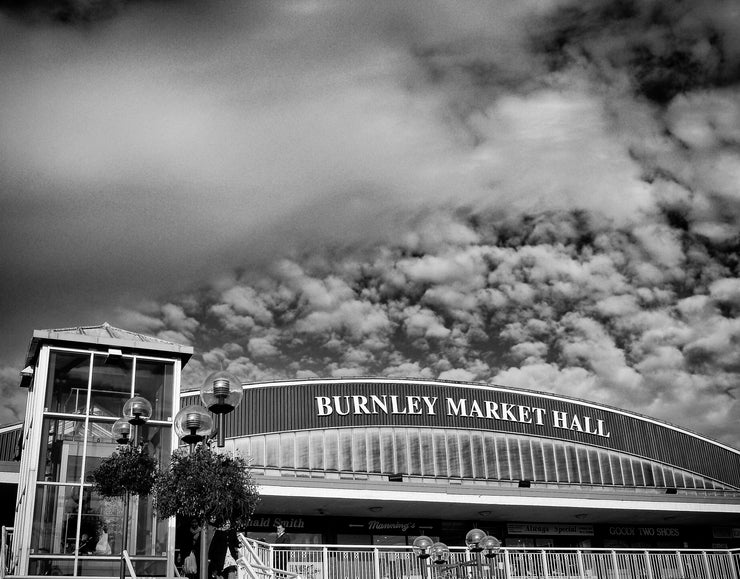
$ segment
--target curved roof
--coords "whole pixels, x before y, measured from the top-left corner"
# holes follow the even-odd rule
[[[277,435],[290,432],[359,429],[404,429],[408,433],[437,430],[486,434],[479,446],[470,451],[472,457],[490,447],[507,459],[509,477],[525,472],[531,456],[546,461],[573,455],[569,462],[579,470],[578,482],[593,484],[623,484],[627,486],[667,486],[740,489],[740,451],[674,425],[632,412],[565,396],[500,386],[445,381],[375,378],[319,379],[255,383],[244,385],[244,401],[227,419],[226,431],[230,437]],[[514,468],[511,456],[525,465],[525,471]],[[496,478],[489,468],[483,478]],[[266,412],[266,408],[280,410]],[[582,470],[587,465],[588,475]]]

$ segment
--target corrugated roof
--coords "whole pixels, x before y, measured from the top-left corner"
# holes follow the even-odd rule
[[[26,366],[34,363],[41,343],[51,341],[103,346],[139,350],[151,350],[162,353],[178,354],[185,363],[193,354],[192,347],[112,326],[107,322],[98,325],[80,326],[56,329],[38,330],[34,331],[26,360]]]

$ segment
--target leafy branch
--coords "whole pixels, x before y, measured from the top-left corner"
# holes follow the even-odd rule
[[[191,454],[186,450],[177,450],[173,452],[169,467],[160,471],[156,479],[153,491],[157,515],[161,519],[177,516],[186,519],[195,519],[202,524],[207,523],[219,527],[228,522],[239,527],[247,524],[259,501],[259,495],[248,464],[245,458],[214,452],[208,444],[199,444]]]

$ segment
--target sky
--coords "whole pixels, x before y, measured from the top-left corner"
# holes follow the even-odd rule
[[[25,396],[18,379],[33,330],[104,323],[194,346],[196,354],[185,370],[184,386],[195,388],[210,370],[227,368],[245,381],[314,377],[369,376],[435,378],[519,387],[566,395],[646,414],[740,448],[740,263],[740,4],[735,0],[592,0],[469,0],[442,1],[228,0],[0,0],[0,384],[0,424],[23,420]]]

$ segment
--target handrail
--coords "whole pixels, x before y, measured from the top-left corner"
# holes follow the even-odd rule
[[[238,533],[237,535],[241,546],[245,548],[249,555],[251,560],[241,556],[237,561],[237,565],[247,573],[251,579],[258,579],[255,569],[265,572],[271,577],[275,578],[294,579],[302,579],[300,574],[269,566],[265,564],[252,544],[252,542],[247,539],[243,533]]]
[[[121,556],[125,562],[127,567],[129,571],[130,577],[133,579],[138,579],[136,574],[131,560],[128,551],[124,549]]]

